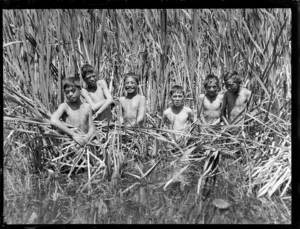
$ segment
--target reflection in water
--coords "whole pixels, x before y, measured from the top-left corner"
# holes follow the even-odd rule
[[[209,222],[214,223],[223,222],[228,223],[236,221],[237,215],[241,218],[249,214],[248,222],[255,222],[251,219],[264,209],[258,199],[245,198],[241,199],[238,185],[242,177],[237,173],[228,173],[226,178],[220,176],[215,187],[207,201],[202,201],[196,193],[198,178],[194,176],[195,172],[186,173],[186,184],[182,190],[180,182],[175,182],[163,191],[163,186],[169,178],[167,176],[170,172],[162,173],[163,165],[154,170],[152,176],[155,182],[138,180],[130,175],[123,174],[121,178],[112,181],[102,180],[95,180],[91,185],[93,190],[89,195],[88,190],[81,191],[87,179],[86,172],[67,179],[67,175],[53,176],[33,176],[25,182],[19,184],[19,190],[23,186],[25,191],[13,190],[8,190],[8,187],[17,187],[5,185],[4,212],[4,219],[7,224],[80,224],[125,223],[191,223],[198,219],[197,223]],[[233,205],[224,212],[220,211],[216,216],[213,212],[213,206],[209,203],[215,198],[222,199]],[[238,171],[238,164],[233,165],[225,161],[226,166]],[[267,216],[262,219],[255,218],[260,223],[266,223]],[[191,169],[202,169],[196,164]],[[268,208],[268,211],[276,213],[274,208]],[[283,207],[277,203],[277,208]]]

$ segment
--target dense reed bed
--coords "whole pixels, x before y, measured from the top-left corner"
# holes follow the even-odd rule
[[[291,88],[291,11],[287,9],[148,9],[29,10],[3,10],[4,164],[4,218],[7,223],[224,223],[291,223]],[[123,94],[122,76],[131,70],[141,76],[140,93],[147,97],[146,128],[119,128],[114,122],[107,126],[97,121],[96,126],[99,137],[88,143],[83,149],[74,150],[74,141],[52,128],[49,123],[50,115],[64,99],[61,84],[63,78],[80,74],[80,68],[85,62],[94,65],[100,76],[106,80],[114,99]],[[237,69],[244,77],[244,86],[253,92],[254,107],[247,117],[242,133],[237,136],[228,134],[224,125],[221,132],[195,123],[180,144],[172,139],[173,132],[161,128],[161,112],[168,107],[170,87],[180,83],[187,92],[186,104],[197,112],[197,99],[203,91],[202,82],[207,74],[214,73],[222,80],[225,72]]]

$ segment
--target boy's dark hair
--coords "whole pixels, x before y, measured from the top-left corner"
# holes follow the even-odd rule
[[[135,80],[138,85],[139,83],[139,76],[137,74],[130,72],[131,73],[127,73],[124,77],[124,84],[126,80],[126,79],[130,77],[131,77]]]
[[[182,86],[178,85],[175,85],[171,88],[170,95],[171,96],[176,92],[182,93],[184,97],[185,95],[185,94]]]
[[[80,78],[78,77],[68,77],[64,79],[63,82],[63,89],[65,90],[66,87],[77,87],[80,91],[81,87],[80,82]]]
[[[95,73],[94,67],[93,66],[89,64],[86,64],[82,66],[81,69],[82,78],[83,78],[84,80],[87,75]]]
[[[220,88],[219,83],[219,78],[216,76],[212,74],[211,74],[207,75],[207,76],[204,81],[204,87],[205,89],[207,85],[213,81],[217,82],[216,83],[216,85],[219,89]]]
[[[236,83],[241,84],[242,82],[242,78],[238,73],[237,71],[232,71],[234,72],[228,73],[224,76],[224,80],[225,82],[229,80],[230,79],[231,79]]]

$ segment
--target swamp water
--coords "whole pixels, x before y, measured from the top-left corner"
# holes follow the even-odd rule
[[[207,224],[256,223],[290,223],[290,217],[284,208],[289,204],[280,204],[280,200],[276,201],[255,198],[253,195],[247,194],[241,188],[243,179],[240,165],[232,166],[229,173],[219,174],[215,185],[211,190],[208,198],[204,200],[196,193],[199,174],[195,171],[185,174],[186,182],[180,181],[173,182],[164,190],[164,186],[170,177],[170,172],[161,164],[155,168],[149,176],[140,180],[123,172],[122,176],[111,180],[94,180],[91,185],[91,192],[87,189],[82,190],[88,178],[87,173],[78,174],[69,178],[65,175],[30,175],[25,175],[23,181],[14,182],[19,184],[19,189],[5,178],[4,221],[8,224],[75,224],[140,223],[144,224],[157,223],[194,223]],[[215,197],[224,200],[231,205],[226,209],[217,209],[213,204]],[[22,192],[20,188],[22,185],[26,188]],[[137,171],[128,170],[133,174]]]

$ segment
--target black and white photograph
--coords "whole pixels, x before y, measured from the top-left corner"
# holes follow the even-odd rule
[[[30,9],[2,9],[3,61],[3,170],[3,223],[7,225],[88,224],[292,224],[292,218],[292,142],[292,14],[292,8],[172,8],[148,8]]]

